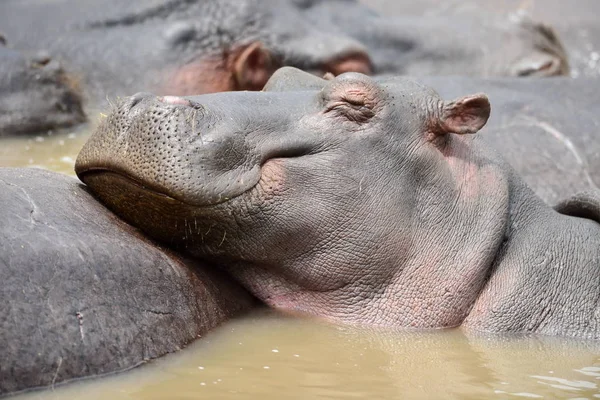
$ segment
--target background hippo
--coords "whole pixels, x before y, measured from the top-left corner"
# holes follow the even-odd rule
[[[275,69],[283,63],[318,72],[370,71],[370,61],[363,46],[351,37],[316,30],[288,0],[207,0],[203,1],[161,0],[128,1],[64,0],[41,2],[34,0],[6,0],[0,6],[0,25],[18,47],[25,48],[44,48],[58,55],[72,70],[80,75],[91,106],[103,105],[106,99],[142,90],[174,94],[194,94],[230,90],[260,90]],[[35,30],[24,28],[33,25],[37,26]]]
[[[133,228],[120,220],[89,195],[84,186],[71,177],[36,169],[16,169],[0,168],[0,282],[0,300],[2,307],[0,318],[0,396],[21,390],[54,385],[72,379],[100,375],[132,368],[149,360],[180,349],[221,322],[250,308],[254,301],[244,290],[205,265],[174,254],[144,238]]]
[[[274,82],[265,93],[233,93],[198,96],[188,100],[140,94],[121,102],[80,153],[76,166],[77,174],[109,207],[149,235],[183,249],[193,256],[217,262],[262,300],[275,308],[317,315],[333,321],[419,328],[441,328],[461,326],[474,331],[535,333],[600,339],[600,267],[600,226],[597,221],[561,214],[544,204],[494,151],[476,136],[490,115],[488,98],[480,93],[444,103],[433,90],[403,77],[379,82],[360,74],[348,73],[331,80],[322,90],[299,90]],[[570,214],[597,216],[600,203],[598,193],[579,197],[561,210]]]
[[[575,0],[567,2],[560,0],[533,0],[529,1],[517,0],[425,0],[421,1],[399,0],[369,0],[363,2],[388,16],[417,17],[442,17],[451,21],[456,18],[460,18],[502,13],[524,13],[529,15],[537,21],[542,21],[549,24],[556,29],[564,44],[570,63],[572,76],[600,77],[600,28],[597,22],[597,16],[600,12],[600,3],[595,0]]]
[[[503,13],[472,13],[464,15],[455,15],[450,18],[443,13],[438,16],[405,16],[398,12],[391,18],[385,7],[381,7],[381,15],[367,7],[344,0],[302,1],[307,16],[321,26],[342,31],[364,44],[369,50],[377,74],[388,73],[418,76],[429,75],[498,76],[545,76],[568,75],[569,69],[568,58],[560,40],[552,28],[522,16],[509,16]],[[388,8],[393,10],[395,6],[389,3]]]
[[[58,62],[51,60],[50,56],[44,53],[28,56],[4,45],[4,38],[0,36],[0,136],[32,132],[70,126],[85,120],[83,113],[80,94],[76,82],[65,73]]]

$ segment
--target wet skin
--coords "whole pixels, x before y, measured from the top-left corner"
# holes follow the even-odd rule
[[[441,328],[461,326],[474,331],[535,333],[596,339],[600,337],[598,310],[600,287],[600,227],[589,209],[597,206],[597,192],[575,198],[558,213],[535,195],[500,156],[474,134],[484,126],[491,110],[487,96],[475,94],[444,103],[432,89],[402,77],[377,82],[361,74],[345,74],[324,84],[316,78],[297,79],[299,72],[283,68],[273,77],[264,93],[225,93],[182,99],[139,94],[122,102],[111,113],[79,154],[75,172],[108,207],[150,236],[223,267],[255,295],[274,308],[313,315],[339,322],[421,328]]]
[[[130,369],[157,357],[177,351],[224,321],[253,307],[255,301],[246,291],[230,279],[203,264],[178,255],[147,239],[96,201],[82,184],[73,178],[60,174],[33,168],[20,169],[0,168],[0,269],[2,313],[0,319],[0,396],[24,390],[58,385],[74,379],[98,376]]]

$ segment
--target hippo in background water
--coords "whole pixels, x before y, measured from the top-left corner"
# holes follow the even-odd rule
[[[75,125],[85,120],[82,108],[81,96],[75,80],[67,75],[58,62],[54,60],[47,54],[43,53],[28,55],[8,47],[4,38],[0,35],[0,137],[10,135],[48,130]]]
[[[550,24],[558,33],[563,43],[570,62],[571,72],[572,77],[600,77],[600,29],[597,16],[600,12],[600,2],[593,0],[575,0],[567,2],[560,0],[535,0],[531,1],[515,0],[505,0],[501,1],[493,0],[422,0],[418,1],[404,0],[364,0],[369,7],[392,17],[398,16],[404,18],[443,18],[449,21],[456,19],[478,17],[482,15],[515,13],[528,15],[535,20]]]
[[[207,0],[203,1],[171,0],[131,1],[61,0],[49,2],[30,0],[5,0],[0,5],[0,26],[13,37],[15,44],[23,48],[44,48],[59,56],[68,67],[82,76],[82,83],[91,107],[104,106],[107,97],[113,98],[141,90],[170,94],[194,94],[233,90],[260,90],[279,65],[292,65],[321,74],[328,72],[336,74],[348,71],[371,72],[371,63],[364,47],[357,41],[343,34],[337,35],[315,29],[289,1],[269,0]],[[34,24],[35,30],[23,28]]]
[[[73,379],[103,375],[133,368],[150,360],[178,350],[229,318],[251,309],[255,302],[249,294],[229,278],[202,263],[180,256],[148,240],[96,201],[76,179],[59,174],[37,169],[0,168],[0,300],[1,306],[0,321],[0,396],[28,389],[53,386]]]
[[[80,152],[75,172],[108,207],[152,237],[178,247],[194,257],[219,264],[260,299],[276,309],[309,314],[338,322],[418,328],[447,328],[459,326],[474,332],[531,333],[600,339],[600,224],[600,197],[596,191],[577,196],[553,210],[531,191],[505,161],[476,135],[491,114],[487,96],[478,93],[445,103],[433,90],[404,77],[377,82],[363,74],[349,73],[330,80],[323,88],[319,79],[298,86],[285,69],[274,76],[264,92],[211,94],[187,99],[138,94],[119,103]]]
[[[454,16],[450,19],[446,15],[421,17],[396,15],[391,18],[387,12],[382,16],[367,6],[345,0],[300,1],[307,17],[326,29],[340,30],[367,46],[377,74],[400,74],[416,76],[435,75],[455,75],[485,77],[494,76],[534,76],[543,77],[569,75],[568,57],[560,40],[551,27],[534,21],[524,16],[480,13]]]

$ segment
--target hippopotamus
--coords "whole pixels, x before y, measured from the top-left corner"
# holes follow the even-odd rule
[[[231,90],[260,90],[275,70],[282,65],[292,66],[319,74],[330,72],[335,75],[350,71],[365,73],[399,73],[481,75],[552,75],[564,73],[568,67],[559,41],[549,30],[527,25],[481,20],[474,18],[449,26],[449,21],[388,19],[380,16],[356,1],[326,1],[319,7],[315,2],[291,0],[216,0],[194,1],[172,0],[130,1],[57,0],[49,3],[32,0],[5,0],[0,6],[0,24],[21,48],[44,48],[55,54],[74,72],[80,76],[91,109],[103,106],[106,100],[143,90],[167,95],[190,95]],[[433,37],[445,37],[447,42],[434,44]],[[36,30],[22,28],[34,23]]]
[[[542,21],[552,26],[560,36],[568,56],[572,77],[600,77],[600,29],[597,23],[597,16],[600,11],[600,3],[594,0],[579,0],[572,2],[565,2],[561,0],[528,1],[516,0],[449,0],[442,2],[435,0],[410,1],[404,0],[368,0],[368,5],[377,11],[384,12],[391,17],[399,16],[403,18],[442,17],[450,21],[463,18],[479,17],[492,14],[515,14],[526,15],[537,21]]]
[[[6,46],[4,38],[0,35],[0,104],[0,137],[8,135],[42,131],[71,126],[84,121],[85,117],[82,108],[81,96],[75,80],[70,78],[57,61],[51,59],[48,53],[26,54]]]
[[[461,327],[469,332],[528,333],[600,340],[600,224],[600,196],[597,191],[577,194],[553,208],[540,199],[490,145],[478,138],[492,111],[489,99],[481,92],[444,101],[432,88],[400,76],[378,81],[360,73],[345,73],[324,83],[315,76],[299,84],[283,69],[268,82],[264,92],[221,93],[184,98],[139,93],[118,103],[81,151],[76,162],[76,174],[106,206],[152,238],[171,245],[195,258],[220,266],[266,304],[283,311],[311,315],[334,322],[420,329]]]
[[[2,306],[0,317],[0,396],[28,389],[54,386],[74,379],[102,375],[130,369],[162,355],[179,350],[225,320],[249,310],[256,303],[247,292],[229,278],[203,263],[175,253],[149,240],[100,204],[77,179],[45,170],[0,168],[0,282],[0,299]]]
[[[180,95],[206,93],[230,90],[260,90],[279,65],[291,65],[322,74],[326,72],[337,74],[347,71],[371,72],[371,62],[364,46],[346,35],[320,31],[313,28],[311,24],[289,0],[208,0],[204,1],[160,0],[128,1],[61,0],[50,2],[7,0],[0,5],[0,25],[17,46],[26,49],[32,47],[45,49],[59,57],[69,69],[80,76],[91,109],[104,106],[107,96],[111,99],[141,90]],[[36,29],[23,29],[35,23]]]
[[[492,76],[537,76],[542,77],[568,75],[570,70],[567,54],[557,34],[550,25],[537,22],[524,15],[471,14],[449,17],[444,14],[438,16],[388,15],[384,17],[365,5],[357,4],[349,5],[347,0],[302,1],[307,16],[323,27],[335,27],[361,42],[367,47],[377,74],[391,73],[416,76],[433,75]],[[394,4],[389,4],[389,8],[394,8]],[[386,8],[382,6],[381,11],[385,12]]]

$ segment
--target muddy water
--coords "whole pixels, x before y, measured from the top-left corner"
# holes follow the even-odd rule
[[[33,135],[24,135],[4,138],[0,138],[0,167],[35,167],[47,169],[74,176],[74,163],[77,155],[96,125],[96,121],[72,129],[44,132]]]
[[[310,320],[295,319],[260,312],[226,324],[181,352],[162,358],[130,372],[115,376],[58,387],[53,391],[39,392],[15,398],[19,400],[182,399],[355,399],[451,398],[481,399],[538,398],[600,399],[600,353],[589,344],[549,338],[503,338],[466,336],[459,330],[440,332],[415,332],[387,331],[334,326]]]

